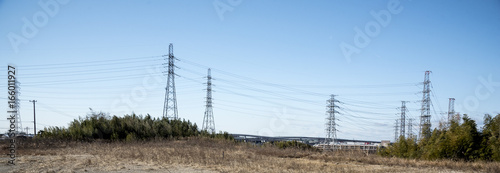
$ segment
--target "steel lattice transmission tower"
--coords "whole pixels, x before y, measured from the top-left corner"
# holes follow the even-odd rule
[[[399,121],[401,120],[397,119],[395,121],[395,127],[394,125],[395,131],[394,138],[394,142],[397,142],[399,138]]]
[[[175,79],[176,74],[175,74],[174,70],[176,67],[174,64],[175,60],[178,60],[174,57],[173,50],[173,44],[169,44],[169,53],[167,58],[164,59],[168,61],[167,65],[164,62],[163,66],[168,65],[167,68],[167,84],[166,88],[164,105],[163,112],[163,116],[164,118],[173,119],[178,119],[177,100],[176,100]]]
[[[429,75],[432,71],[426,71],[425,74],[423,85],[423,94],[421,111],[420,122],[420,130],[419,134],[420,139],[427,138],[429,138],[431,134],[431,125],[430,121],[431,117],[430,110],[431,105],[430,94],[431,90],[430,89],[430,83]]]
[[[455,98],[449,98],[448,114],[448,122],[449,124],[451,120],[452,120],[455,113],[454,106]]]
[[[202,130],[205,130],[212,133],[213,135],[215,132],[215,125],[213,113],[212,102],[212,84],[211,80],[212,80],[211,74],[211,70],[209,67],[208,71],[207,80],[207,89],[206,104],[206,108],[203,121]]]
[[[20,133],[22,131],[22,127],[20,111],[20,102],[21,104],[19,97],[20,99],[20,83],[16,78],[15,83],[15,101],[16,105],[15,110],[17,113],[15,119],[15,121],[16,133]]]
[[[327,120],[326,125],[326,131],[327,133],[325,141],[326,144],[329,144],[330,141],[334,143],[334,145],[337,139],[336,131],[337,131],[336,127],[336,123],[335,121],[336,119],[335,114],[339,112],[334,109],[339,107],[334,104],[339,101],[334,99],[335,95],[331,95],[331,98],[327,100],[327,110],[326,112],[328,116],[326,119]]]
[[[407,138],[414,138],[413,133],[413,120],[415,119],[411,118],[408,120],[408,125],[407,132],[408,130],[407,134]]]
[[[406,124],[405,126],[406,118],[406,114],[407,110],[406,106],[406,102],[409,102],[407,101],[401,101],[402,103],[401,109],[400,128],[400,136],[405,137],[406,131],[405,133]]]

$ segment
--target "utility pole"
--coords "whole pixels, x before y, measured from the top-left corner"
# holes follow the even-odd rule
[[[213,113],[212,102],[212,84],[211,80],[212,80],[211,74],[211,70],[209,67],[208,71],[207,80],[207,89],[206,104],[206,108],[203,121],[202,129],[212,133],[213,134],[215,134],[215,125]]]
[[[34,136],[36,136],[36,118],[35,103],[38,101],[36,100],[30,100],[28,101],[33,103],[33,107],[34,121]]]
[[[432,71],[426,71],[425,74],[423,85],[423,94],[421,111],[420,122],[420,128],[419,139],[425,139],[430,137],[431,133],[431,125],[430,121],[431,117],[430,110],[430,103],[431,105],[430,94],[431,90],[430,89],[430,84],[429,75]]]
[[[175,82],[175,78],[176,74],[175,74],[174,70],[176,67],[174,64],[175,60],[179,60],[174,57],[173,52],[173,44],[169,44],[169,51],[168,58],[164,59],[168,61],[168,64],[163,64],[164,66],[167,65],[167,76],[168,74],[167,80],[167,84],[166,88],[164,104],[163,113],[163,117],[171,120],[178,119],[177,103],[176,98]]]
[[[401,109],[401,116],[400,121],[401,119],[400,126],[400,136],[403,136],[404,139],[406,132],[405,133],[406,124],[405,126],[406,118],[406,114],[407,110],[406,106],[406,102],[409,102],[407,101],[401,101],[402,103],[402,105],[400,109]]]
[[[329,141],[332,141],[334,145],[335,145],[337,138],[336,131],[336,124],[335,120],[336,120],[335,114],[339,112],[334,109],[336,108],[340,108],[334,104],[337,102],[340,102],[334,98],[335,96],[336,95],[331,95],[330,94],[331,98],[327,100],[327,110],[326,112],[328,116],[327,115],[326,121],[327,119],[326,126],[326,131],[327,133],[325,141],[326,144],[329,144]],[[332,147],[335,148],[335,146]]]

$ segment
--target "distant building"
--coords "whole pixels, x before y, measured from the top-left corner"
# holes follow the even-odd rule
[[[381,146],[386,147],[388,147],[390,143],[390,141],[388,140],[382,140],[381,142]]]

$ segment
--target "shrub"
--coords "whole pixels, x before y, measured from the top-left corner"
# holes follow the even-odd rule
[[[111,117],[104,113],[91,111],[86,117],[73,120],[67,129],[60,127],[49,127],[44,129],[40,137],[45,138],[68,140],[75,140],[92,141],[97,139],[117,141],[118,140],[124,141],[145,140],[160,138],[169,139],[173,138],[176,139],[195,136],[202,136],[233,140],[232,136],[226,132],[217,134],[211,134],[199,131],[197,125],[185,120],[172,120],[165,118],[153,118],[148,114],[145,116],[133,114],[121,117],[113,116]]]
[[[401,138],[386,149],[379,150],[379,155],[406,158],[417,158],[430,160],[441,159],[462,160],[466,161],[483,160],[489,160],[500,161],[500,140],[498,140],[500,135],[500,114],[499,114],[493,118],[489,115],[485,115],[485,124],[481,132],[477,130],[477,125],[474,120],[470,119],[466,114],[460,119],[460,115],[457,115],[447,123],[449,126],[434,129],[429,138],[424,138],[417,142],[415,139],[409,138],[410,139]]]

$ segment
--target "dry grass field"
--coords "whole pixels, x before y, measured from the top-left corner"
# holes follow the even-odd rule
[[[190,138],[182,140],[171,140],[144,142],[116,142],[108,143],[104,142],[84,143],[73,142],[69,143],[61,142],[39,143],[38,147],[31,143],[21,144],[15,166],[6,166],[7,160],[6,154],[1,156],[0,172],[172,172],[302,172],[500,172],[500,163],[488,162],[423,161],[392,158],[385,158],[375,155],[366,155],[361,152],[330,152],[304,151],[297,149],[282,149],[266,146],[255,146],[248,144],[227,141],[202,138]],[[7,153],[5,144],[2,144],[2,153]]]

